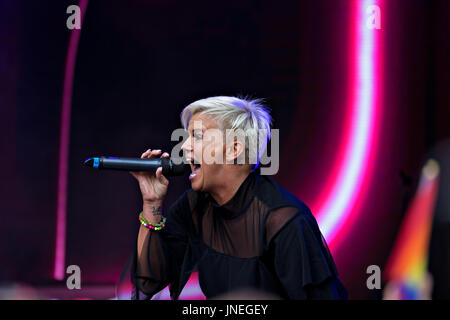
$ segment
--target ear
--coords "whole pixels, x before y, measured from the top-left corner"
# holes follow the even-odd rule
[[[241,154],[243,154],[245,150],[245,146],[242,142],[238,140],[234,140],[227,145],[226,148],[225,152],[226,158],[227,163],[240,163],[237,160]]]

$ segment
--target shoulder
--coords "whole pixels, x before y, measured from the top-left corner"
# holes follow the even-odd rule
[[[316,221],[309,208],[306,204],[293,194],[282,187],[278,183],[268,176],[262,176],[258,175],[257,180],[258,178],[257,197],[269,208],[265,217],[265,242],[268,246],[272,239],[290,225],[299,228],[301,224],[305,223],[312,226],[315,229],[317,225]]]
[[[283,233],[300,233],[302,234],[306,231],[314,237],[314,238],[321,239],[321,234],[316,220],[307,206],[300,208],[292,206],[286,206],[275,209],[267,213],[265,228],[266,236],[266,244],[269,245],[272,239],[277,237],[278,234]]]
[[[310,210],[306,204],[293,194],[282,187],[272,178],[268,176],[259,174],[256,176],[257,182],[257,187],[256,194],[258,198],[270,208],[275,208],[285,206],[292,206],[306,212],[310,212]]]

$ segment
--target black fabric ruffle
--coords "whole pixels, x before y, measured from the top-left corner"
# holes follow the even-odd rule
[[[275,255],[275,270],[288,295],[292,299],[312,299],[316,298],[325,299],[347,299],[347,294],[344,288],[337,278],[338,272],[329,250],[324,240],[314,217],[309,212],[299,211],[295,217],[288,223],[283,228],[273,239],[273,244]]]
[[[118,297],[127,297],[119,292],[129,283],[133,289],[132,299],[149,299],[169,284],[172,299],[177,299],[193,271],[198,268],[200,284],[207,298],[211,298],[232,292],[244,286],[274,294],[285,299],[347,299],[347,292],[339,280],[336,266],[315,219],[307,206],[268,177],[251,173],[243,183],[233,198],[225,205],[219,206],[204,193],[187,190],[167,211],[166,227],[159,231],[149,231],[145,243],[145,249],[141,254],[141,261],[137,262],[137,247],[136,245],[119,281]],[[271,235],[269,240],[265,238],[267,217],[276,212],[275,221],[280,224]],[[282,208],[291,208],[284,212]],[[267,224],[272,227],[279,224]]]

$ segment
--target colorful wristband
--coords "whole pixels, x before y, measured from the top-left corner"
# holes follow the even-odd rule
[[[139,216],[139,220],[142,225],[147,228],[153,230],[157,231],[162,229],[165,227],[166,217],[162,217],[161,221],[158,223],[157,224],[149,222],[144,218],[143,213],[142,211]]]

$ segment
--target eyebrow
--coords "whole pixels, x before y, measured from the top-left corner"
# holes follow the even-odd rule
[[[199,131],[203,133],[204,131],[203,127],[202,129],[197,128],[193,129],[192,128],[187,130],[190,132],[195,132],[193,131],[198,132],[199,132]]]

